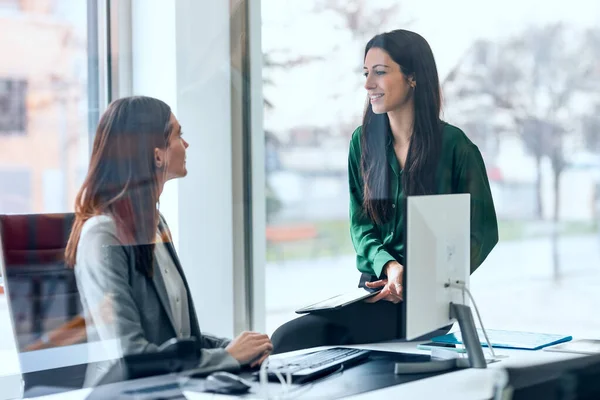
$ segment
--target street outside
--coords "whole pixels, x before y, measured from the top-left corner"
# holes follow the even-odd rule
[[[596,316],[600,305],[600,239],[594,235],[559,238],[558,250],[561,276],[555,281],[553,277],[552,250],[550,238],[532,239],[499,243],[481,267],[471,277],[471,290],[486,328],[553,333],[562,333],[580,337],[600,337],[600,319]],[[281,324],[298,316],[293,311],[301,306],[342,293],[357,286],[359,275],[354,266],[354,256],[268,263],[266,273],[267,334],[271,334]]]

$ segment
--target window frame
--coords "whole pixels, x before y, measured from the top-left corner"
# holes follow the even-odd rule
[[[145,95],[160,98],[169,104],[182,124],[190,146],[187,159],[188,178],[167,183],[161,197],[160,209],[166,217],[190,287],[202,328],[210,333],[231,337],[245,330],[265,331],[265,264],[266,260],[264,153],[261,28],[261,10],[259,1],[241,0],[206,4],[190,0],[179,0],[173,3],[156,0],[106,0],[108,5],[108,42],[106,48],[112,50],[107,64],[109,100],[132,95]],[[197,106],[208,98],[202,90],[217,93],[206,106]],[[210,50],[211,62],[204,63],[197,55]],[[211,171],[219,171],[218,177],[206,172],[207,160],[212,160]],[[191,37],[205,37],[210,43],[199,43]],[[242,60],[238,70],[233,65],[235,57]],[[201,193],[212,193],[220,199],[207,198]],[[155,65],[157,60],[164,64],[162,70]],[[238,6],[236,15],[231,14],[233,5]],[[223,249],[221,254],[211,254],[218,248]],[[209,230],[211,234],[200,233],[199,230]],[[211,210],[206,216],[204,206]],[[152,49],[145,45],[152,41]]]

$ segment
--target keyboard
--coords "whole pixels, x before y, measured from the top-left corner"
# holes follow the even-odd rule
[[[271,359],[266,369],[269,380],[278,380],[276,372],[281,373],[285,380],[288,372],[291,375],[292,383],[304,383],[321,377],[358,363],[368,357],[371,352],[367,350],[337,347],[331,349],[323,350],[305,354],[281,358]],[[258,371],[254,374],[258,377]]]

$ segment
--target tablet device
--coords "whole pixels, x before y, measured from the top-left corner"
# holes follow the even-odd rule
[[[321,301],[296,310],[297,314],[309,313],[315,311],[320,311],[335,310],[356,302],[361,301],[377,294],[383,288],[371,289],[360,287],[353,290]]]

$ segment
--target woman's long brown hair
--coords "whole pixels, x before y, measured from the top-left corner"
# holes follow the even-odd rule
[[[400,67],[405,76],[414,76],[417,83],[414,92],[414,126],[402,178],[402,188],[404,196],[434,194],[437,168],[441,152],[443,123],[440,118],[441,106],[441,94],[437,69],[432,51],[426,40],[417,33],[401,29],[377,35],[366,44],[364,58],[372,47],[384,50]],[[364,112],[361,136],[361,172],[364,179],[363,208],[368,216],[377,224],[382,224],[388,221],[392,214],[393,197],[390,191],[392,176],[386,154],[387,143],[393,139],[388,114],[375,114],[369,101]]]
[[[124,245],[133,245],[136,268],[151,278],[153,271],[153,253],[159,215],[156,207],[160,193],[159,182],[159,170],[156,166],[154,153],[156,148],[167,148],[172,127],[170,122],[171,108],[160,100],[148,97],[137,96],[119,99],[111,103],[100,119],[94,141],[88,172],[83,184],[76,197],[75,206],[75,220],[66,249],[65,257],[67,265],[74,267],[76,263],[78,245],[84,223],[93,216],[107,214],[114,218],[117,228],[117,239]]]

